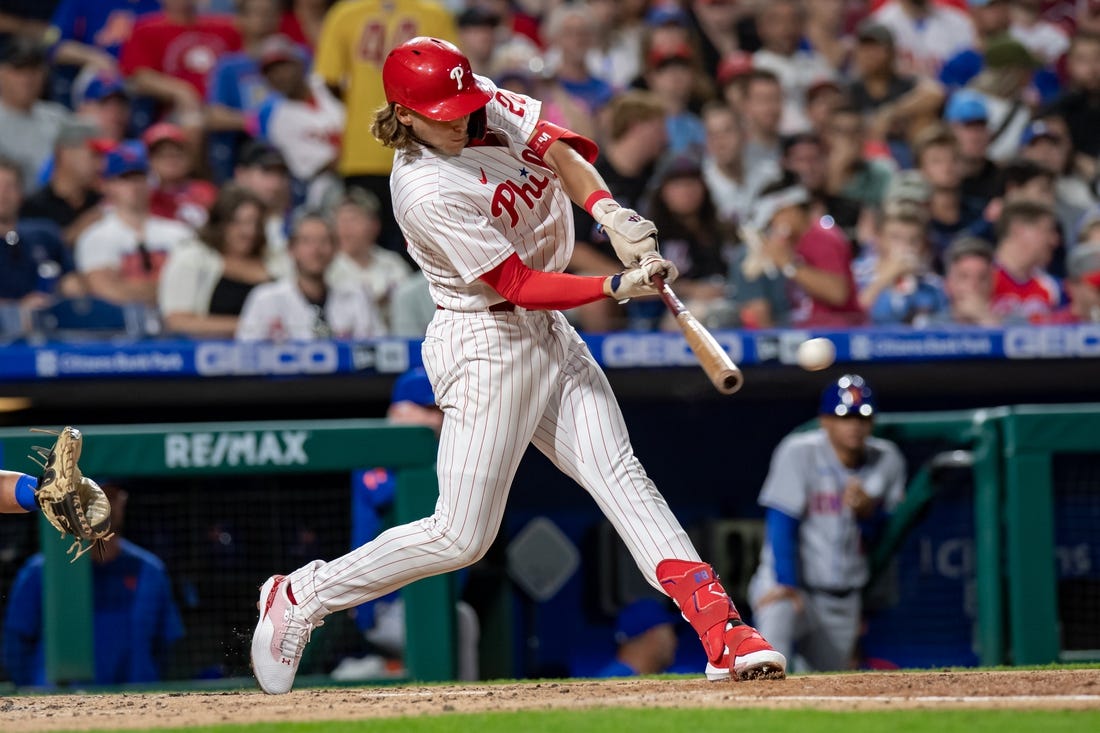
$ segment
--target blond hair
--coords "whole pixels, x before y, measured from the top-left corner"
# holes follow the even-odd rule
[[[408,150],[419,144],[412,133],[411,127],[400,122],[396,114],[396,104],[391,102],[377,110],[370,128],[370,132],[383,146],[397,150]]]

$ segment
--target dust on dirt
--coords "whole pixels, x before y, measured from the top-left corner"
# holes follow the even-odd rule
[[[743,707],[804,708],[839,710],[966,708],[1054,709],[1100,709],[1100,669],[1073,670],[877,673],[796,676],[782,681],[722,682],[689,679],[579,680],[500,684],[306,689],[273,698],[258,691],[89,694],[0,697],[0,720],[5,733],[193,726],[274,721],[338,720],[459,713],[610,707],[731,708]]]

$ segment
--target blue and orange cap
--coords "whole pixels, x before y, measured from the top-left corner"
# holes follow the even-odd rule
[[[828,385],[822,392],[819,414],[840,417],[872,417],[877,411],[877,402],[873,392],[861,376],[852,374],[842,376],[834,382]]]

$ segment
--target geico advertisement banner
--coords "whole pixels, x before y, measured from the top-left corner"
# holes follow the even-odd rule
[[[244,344],[213,342],[199,344],[195,352],[195,370],[201,376],[292,375],[330,374],[339,372],[340,361],[337,343],[319,341],[300,343],[252,343]]]

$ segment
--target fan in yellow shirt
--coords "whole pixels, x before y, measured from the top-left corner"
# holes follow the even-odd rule
[[[314,71],[331,88],[342,97],[347,109],[346,123],[338,168],[349,187],[356,186],[369,190],[379,198],[384,218],[380,242],[391,248],[403,249],[400,233],[392,219],[388,178],[392,165],[393,151],[384,147],[369,132],[376,109],[386,104],[381,72],[386,56],[392,48],[416,36],[431,36],[455,42],[457,35],[454,19],[442,5],[432,0],[341,0],[326,14],[317,46]]]

